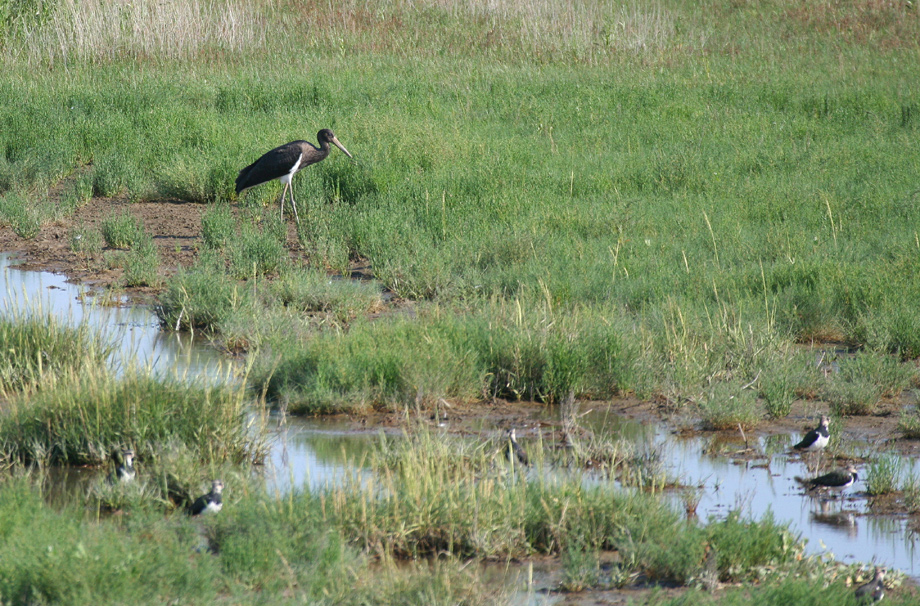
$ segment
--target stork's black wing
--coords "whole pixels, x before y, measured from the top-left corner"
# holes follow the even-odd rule
[[[306,141],[293,141],[267,152],[252,164],[241,170],[236,180],[236,192],[240,193],[244,190],[281,177],[289,173],[301,157],[305,145],[312,147]]]

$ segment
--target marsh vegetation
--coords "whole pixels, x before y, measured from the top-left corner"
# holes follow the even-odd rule
[[[438,403],[520,399],[556,405],[570,397],[604,399],[626,394],[650,400],[706,429],[749,428],[787,417],[796,402],[842,417],[897,411],[905,437],[920,434],[914,409],[901,412],[907,391],[916,387],[920,339],[918,257],[920,22],[911,2],[683,1],[614,4],[585,0],[469,2],[218,0],[119,3],[25,0],[0,4],[0,223],[25,243],[63,222],[67,246],[85,268],[118,274],[121,288],[157,289],[157,313],[164,330],[204,333],[222,350],[247,356],[245,384],[239,389],[173,382],[108,369],[111,344],[84,328],[62,325],[37,311],[0,310],[0,461],[15,471],[4,477],[0,510],[0,601],[80,603],[136,601],[258,601],[260,593],[289,601],[475,603],[503,599],[484,590],[459,559],[561,557],[570,589],[647,580],[692,585],[709,557],[722,581],[765,581],[720,595],[733,604],[849,600],[830,564],[808,559],[783,524],[735,516],[699,527],[682,519],[654,494],[586,489],[577,476],[554,484],[526,478],[462,443],[439,444],[422,434],[376,461],[383,497],[360,481],[329,492],[266,496],[244,480],[262,452],[260,420],[272,409],[301,413],[428,410]],[[131,445],[151,474],[146,498],[128,499],[124,518],[93,518],[80,501],[60,511],[41,501],[42,469],[51,464],[106,464],[112,451]],[[262,151],[290,140],[310,138],[331,127],[358,161],[333,156],[293,180],[303,210],[297,229],[277,218],[278,184],[234,195],[235,173]],[[188,554],[197,528],[170,512],[170,480],[195,489],[217,474],[236,479],[226,511],[204,529],[213,553]],[[194,258],[179,268],[157,232],[131,212],[132,204],[162,203],[162,213],[200,221],[200,234],[180,247]],[[873,461],[870,492],[915,494],[915,482],[886,458]],[[393,557],[445,556],[416,570],[391,569]],[[90,225],[77,220],[84,208],[112,202],[112,211]],[[591,457],[622,463],[608,445],[594,443]],[[615,574],[599,566],[601,551],[619,556]],[[705,603],[709,597],[690,591],[680,599]]]

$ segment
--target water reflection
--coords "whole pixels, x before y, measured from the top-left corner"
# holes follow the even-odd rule
[[[269,424],[269,430],[273,437],[269,457],[266,463],[266,488],[271,492],[283,492],[300,488],[315,490],[342,482],[363,466],[378,436],[371,433],[357,433],[351,430],[349,423],[335,420],[321,420],[273,415]]]
[[[678,438],[650,423],[638,423],[599,410],[582,418],[583,425],[596,432],[609,434],[635,443],[637,449],[650,448],[660,450],[671,475],[680,477],[685,485],[700,487],[693,497],[700,499],[695,512],[701,521],[724,518],[731,511],[740,510],[756,519],[771,514],[777,522],[789,524],[792,530],[807,540],[807,551],[813,554],[829,552],[842,561],[870,561],[900,569],[916,579],[920,573],[914,563],[915,539],[907,530],[905,520],[894,517],[867,516],[867,500],[853,495],[866,489],[861,481],[840,495],[806,495],[793,479],[797,475],[807,475],[815,470],[816,460],[788,454],[786,447],[798,440],[797,436],[773,436],[762,439],[750,438],[746,444],[742,439],[704,437]],[[348,472],[348,461],[362,461],[377,438],[373,433],[353,433],[347,423],[292,419],[278,431],[284,436],[284,447],[273,449],[272,460],[274,468],[288,471],[271,485],[280,490],[303,485],[316,489]],[[675,507],[684,508],[681,493],[675,493]],[[750,450],[764,455],[750,458]],[[743,459],[734,453],[749,453]]]
[[[95,292],[89,287],[67,283],[66,277],[48,272],[26,271],[16,268],[9,254],[0,252],[0,314],[12,309],[33,310],[52,315],[71,324],[86,322],[116,346],[110,361],[114,369],[120,370],[129,365],[148,368],[155,373],[175,373],[180,376],[201,377],[224,380],[231,374],[230,363],[211,347],[187,334],[164,333],[160,331],[157,319],[149,306],[137,305],[100,305]]]

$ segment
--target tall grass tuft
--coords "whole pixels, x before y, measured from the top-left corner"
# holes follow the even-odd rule
[[[123,282],[127,287],[145,286],[154,287],[159,285],[161,281],[158,270],[160,262],[159,252],[150,235],[142,232],[134,243],[131,250],[124,256],[124,271]]]
[[[244,221],[240,227],[241,232],[238,239],[229,250],[229,269],[231,276],[237,279],[253,278],[277,273],[288,265],[289,259],[286,244],[286,226],[277,219],[273,214],[269,214],[260,226]]]
[[[337,532],[324,528],[316,508],[291,508],[291,501],[250,493],[244,482],[228,484],[225,494],[225,506],[220,516],[201,522],[180,514],[165,516],[159,511],[134,506],[125,517],[100,520],[96,511],[87,512],[82,503],[51,507],[31,477],[5,475],[0,481],[3,498],[0,505],[0,592],[14,603],[113,604],[178,602],[203,605],[230,596],[233,603],[259,602],[270,594],[274,603],[396,604],[419,606],[466,604],[473,606],[508,603],[501,589],[487,587],[476,567],[468,567],[453,559],[407,566],[388,560],[376,563],[347,544]]]
[[[84,259],[89,256],[96,256],[101,254],[103,246],[103,240],[101,232],[97,228],[88,227],[81,223],[71,228],[69,235],[70,247],[72,251],[81,255]]]
[[[167,282],[165,291],[159,296],[159,304],[154,310],[164,328],[171,330],[192,330],[203,329],[212,331],[236,309],[250,305],[251,299],[251,290],[228,280],[221,266],[222,262],[219,258],[204,254],[192,268],[180,271]]]
[[[245,462],[259,459],[262,454],[259,438],[251,430],[245,395],[242,389],[185,382],[126,371],[125,377],[117,378],[105,371],[86,369],[79,374],[72,374],[59,380],[53,388],[10,400],[7,413],[0,419],[0,458],[6,461],[29,463],[97,464],[106,460],[110,452],[132,445],[140,458],[149,457],[171,443],[182,444],[204,462]]]
[[[721,382],[713,385],[706,393],[699,406],[704,428],[714,430],[722,430],[737,429],[739,425],[743,428],[751,428],[761,421],[763,416],[761,404],[758,400],[756,391],[748,389],[736,382]]]
[[[900,487],[900,479],[903,470],[904,464],[902,459],[896,455],[882,455],[873,459],[867,469],[865,482],[866,482],[867,493],[871,496],[876,496],[888,494],[897,491]]]
[[[286,272],[268,285],[268,290],[285,307],[301,312],[316,313],[328,313],[341,322],[345,322],[358,316],[382,310],[383,306],[380,289],[376,283],[341,279],[328,276],[325,272],[308,269],[293,269]]]
[[[27,392],[53,385],[56,379],[89,371],[103,366],[115,346],[84,323],[72,326],[62,322],[56,315],[43,313],[39,305],[32,308],[11,309],[9,304],[6,309],[0,310],[0,341],[4,344],[0,351],[0,393]]]
[[[53,210],[48,205],[36,204],[28,200],[25,195],[11,191],[0,195],[0,220],[9,223],[15,233],[23,239],[32,239],[38,234],[42,224],[52,216]]]
[[[586,321],[595,314],[586,312],[583,316],[553,318],[520,305],[514,306],[493,306],[483,312],[460,316],[435,306],[421,311],[416,319],[401,316],[353,324],[347,332],[328,331],[302,341],[289,338],[273,346],[274,356],[259,363],[252,376],[256,385],[264,385],[270,398],[285,401],[292,411],[329,412],[344,406],[393,406],[415,402],[420,392],[426,396],[468,398],[474,396],[521,398],[560,401],[571,392],[602,397],[614,393],[630,371],[633,353],[622,344],[613,325]]]
[[[207,210],[201,216],[201,235],[206,248],[217,250],[222,249],[235,239],[236,224],[228,204],[217,203],[209,206]]]
[[[107,247],[114,248],[125,249],[133,247],[144,235],[143,228],[140,222],[127,208],[120,213],[113,213],[103,219],[101,226],[101,231]]]

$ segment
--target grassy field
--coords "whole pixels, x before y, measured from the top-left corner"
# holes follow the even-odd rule
[[[573,390],[581,396],[660,393],[678,405],[692,403],[715,424],[756,421],[765,411],[781,417],[791,397],[813,392],[849,411],[871,412],[879,399],[899,392],[860,376],[847,388],[813,387],[807,362],[792,364],[795,344],[831,341],[908,361],[920,356],[916,268],[920,245],[915,207],[920,179],[917,138],[917,14],[910,3],[850,2],[680,3],[615,5],[545,1],[527,4],[360,2],[343,5],[273,2],[183,4],[196,28],[170,23],[152,2],[75,12],[68,3],[34,3],[39,12],[14,11],[6,17],[0,115],[0,215],[26,236],[93,195],[148,199],[171,198],[211,204],[200,265],[167,286],[166,324],[195,311],[195,322],[227,339],[229,348],[277,352],[257,379],[271,380],[293,410],[325,410],[427,397],[497,394],[554,400]],[[226,219],[236,171],[279,142],[313,137],[320,127],[332,127],[357,158],[355,164],[336,154],[294,180],[305,215],[299,234],[310,266],[344,273],[355,258],[369,261],[379,285],[417,304],[423,322],[338,330],[374,301],[350,309],[328,304],[333,332],[318,338],[277,294],[248,303],[232,285],[196,293],[187,282],[284,279],[303,268],[289,257],[270,211],[280,186],[263,186],[238,201],[251,210],[237,221]],[[494,347],[485,355],[463,342],[444,349],[443,365],[475,357],[469,376],[448,379],[426,351],[427,334],[445,325],[457,332],[501,324],[513,343],[559,343],[569,360],[525,360],[541,354]],[[129,284],[157,284],[155,252],[142,236],[123,260]],[[331,384],[324,373],[300,372],[304,358],[321,367],[391,366],[400,386],[379,388],[375,369]],[[752,383],[758,396],[753,409],[733,416],[705,409],[712,397]],[[366,347],[391,332],[408,334],[402,361],[394,364]],[[599,329],[616,342],[614,360],[590,360]],[[295,376],[270,374],[276,365],[300,369]],[[138,34],[137,20],[157,24],[146,34]],[[537,367],[555,368],[548,379]]]
[[[165,327],[206,331],[227,349],[251,354],[250,386],[289,411],[324,412],[498,397],[558,402],[566,397],[658,396],[718,429],[787,415],[795,397],[824,401],[835,415],[867,414],[916,383],[920,353],[920,143],[920,18],[912,1],[734,0],[605,3],[594,0],[450,1],[140,0],[128,3],[22,0],[0,5],[0,219],[26,239],[96,197],[182,201],[206,207],[197,264],[160,284],[155,237],[125,215],[112,215],[98,232],[74,226],[73,249],[125,267],[125,284],[163,287],[158,311]],[[193,526],[139,511],[113,524],[43,506],[33,479],[5,479],[0,515],[0,601],[82,603],[102,587],[110,603],[127,601],[131,565],[147,581],[137,601],[257,601],[260,588],[294,601],[401,603],[490,603],[457,560],[448,558],[428,596],[429,570],[388,575],[386,587],[350,581],[368,577],[367,552],[384,559],[444,548],[453,556],[517,557],[531,553],[563,553],[572,587],[593,584],[597,549],[615,547],[632,558],[624,571],[689,584],[707,547],[745,526],[679,527],[682,550],[663,554],[636,537],[629,506],[569,487],[522,484],[504,492],[475,481],[475,465],[449,483],[463,494],[405,481],[388,487],[394,499],[365,519],[371,501],[358,485],[340,495],[295,495],[288,502],[241,497],[235,512],[208,529],[223,547],[218,558],[195,555],[195,574],[187,573]],[[5,313],[0,332],[23,345],[0,353],[0,385],[8,411],[0,425],[4,462],[98,463],[127,442],[150,456],[171,444],[176,457],[155,462],[159,478],[188,463],[187,484],[233,468],[241,478],[259,447],[248,442],[243,394],[86,373],[107,355],[108,345],[81,331],[65,334]],[[272,147],[294,139],[314,140],[318,129],[331,127],[357,160],[336,153],[295,178],[303,258],[290,255],[277,211],[278,183],[237,196],[232,186],[238,170]],[[818,575],[731,592],[732,603],[808,603],[826,595]],[[559,542],[561,502],[618,508],[623,524],[612,530],[587,517],[567,519],[570,551]],[[480,499],[514,541],[484,541],[456,507]],[[758,566],[784,565],[795,550],[770,521],[753,523],[781,554],[737,573],[747,581]],[[335,281],[359,260],[370,263],[374,282]],[[839,345],[854,356],[817,360],[811,343]],[[662,510],[654,532],[672,532],[678,523]],[[447,469],[411,470],[417,478],[446,478]],[[242,546],[255,535],[279,539],[248,551]],[[79,553],[97,550],[106,555],[85,567]],[[332,531],[312,531],[320,509]],[[410,515],[408,506],[422,499],[433,508]],[[511,502],[528,517],[500,517]],[[707,595],[690,593],[686,603],[707,603]],[[128,415],[140,401],[151,416]],[[40,380],[54,380],[54,388],[35,392]],[[821,364],[837,364],[832,380]]]

